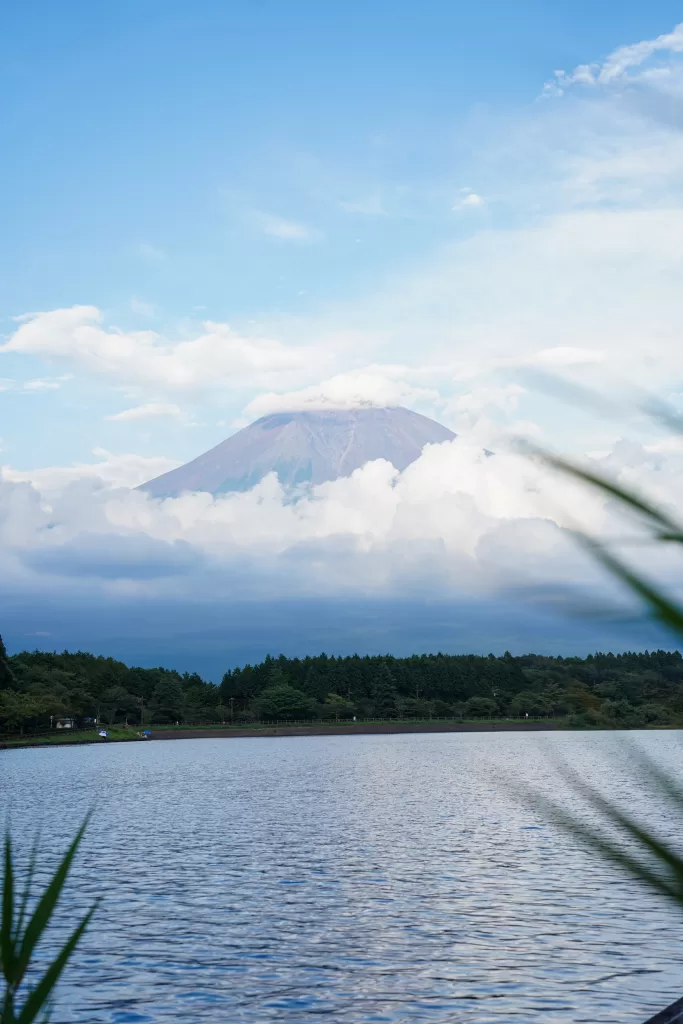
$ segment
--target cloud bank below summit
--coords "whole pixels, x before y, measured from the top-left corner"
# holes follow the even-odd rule
[[[314,486],[294,501],[272,473],[250,491],[216,497],[201,492],[162,500],[121,486],[124,469],[102,458],[99,478],[74,469],[35,474],[34,482],[6,472],[0,482],[0,544],[4,579],[20,587],[79,585],[79,573],[105,590],[155,597],[161,577],[165,595],[174,587],[187,598],[202,599],[209,580],[212,599],[231,595],[238,580],[241,594],[259,597],[345,593],[387,595],[399,588],[406,594],[500,594],[508,588],[595,584],[596,572],[578,555],[566,532],[578,522],[598,535],[616,534],[632,527],[616,517],[608,502],[519,455],[501,453],[486,459],[479,447],[460,440],[426,446],[421,457],[401,473],[384,460],[371,461],[350,476]],[[683,451],[652,451],[622,441],[600,464],[630,486],[640,486],[674,508],[683,498]],[[146,461],[127,467],[127,483],[135,483],[150,470]]]
[[[618,635],[604,616],[611,606],[632,617],[608,580],[578,552],[568,532],[578,521],[601,536],[633,535],[633,525],[616,516],[608,503],[518,455],[501,453],[486,459],[479,448],[459,440],[426,447],[421,457],[400,474],[385,460],[368,463],[351,476],[317,486],[293,502],[272,474],[249,492],[215,497],[201,492],[163,501],[112,483],[112,471],[102,455],[101,476],[36,477],[35,481],[0,478],[0,590],[10,612],[7,618],[11,647],[80,645],[140,661],[199,668],[213,675],[238,661],[280,652],[410,650],[581,650],[668,642],[633,627]],[[622,441],[600,465],[631,486],[640,486],[674,507],[683,499],[683,451],[654,452]],[[679,573],[669,558],[635,549],[628,554],[676,587]],[[592,626],[565,616],[576,605],[591,613]],[[148,470],[129,467],[129,483]]]

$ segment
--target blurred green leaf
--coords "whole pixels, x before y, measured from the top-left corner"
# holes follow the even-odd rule
[[[58,866],[49,884],[26,924],[31,887],[35,871],[37,844],[31,851],[25,883],[17,915],[15,905],[15,895],[13,853],[9,834],[5,838],[2,901],[2,915],[0,921],[0,969],[5,986],[0,1011],[0,1024],[33,1024],[41,1013],[43,1022],[48,1019],[48,1002],[67,963],[92,918],[96,903],[79,924],[36,984],[24,991],[22,1008],[17,1010],[17,1002],[23,997],[20,988],[37,946],[51,920],[88,822],[88,816]]]
[[[598,473],[565,458],[552,454],[532,445],[524,445],[527,451],[539,458],[549,466],[584,483],[598,489],[616,499],[629,509],[638,513],[651,523],[660,526],[664,532],[659,535],[660,539],[675,540],[683,539],[683,527],[664,511],[645,498],[626,488],[604,475]]]
[[[19,947],[17,969],[17,983],[20,983],[37,944],[53,913],[61,893],[74,857],[83,836],[88,821],[87,817],[58,867],[49,885],[37,906],[25,929],[22,940]]]

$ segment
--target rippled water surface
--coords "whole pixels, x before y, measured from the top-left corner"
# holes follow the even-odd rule
[[[104,902],[63,983],[52,1022],[301,1022],[575,1022],[637,1024],[683,993],[683,951],[676,913],[565,839],[531,805],[519,806],[504,783],[515,778],[543,791],[559,790],[552,762],[558,754],[669,836],[682,831],[679,822],[647,792],[619,755],[619,737],[609,733],[487,734],[483,733],[181,741],[0,752],[1,804],[10,806],[12,828],[24,849],[39,825],[48,868],[92,804],[97,809],[68,892],[64,929],[96,895]],[[636,740],[677,773],[683,771],[683,736],[668,732],[639,734]]]

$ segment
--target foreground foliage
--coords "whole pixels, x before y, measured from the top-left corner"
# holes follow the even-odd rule
[[[85,829],[85,823],[79,830],[47,887],[29,916],[29,905],[36,862],[36,849],[32,853],[21,897],[17,898],[15,892],[15,868],[10,835],[5,838],[2,895],[2,915],[0,921],[0,971],[4,988],[0,1005],[0,1024],[28,1024],[39,1019],[47,1022],[49,1003],[54,989],[69,959],[84,933],[95,910],[94,906],[77,925],[66,942],[39,979],[30,985],[25,979],[39,942],[52,918]]]

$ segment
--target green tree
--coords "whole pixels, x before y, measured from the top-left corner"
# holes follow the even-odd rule
[[[378,718],[395,718],[397,714],[397,694],[393,676],[386,663],[382,663],[375,676],[372,688],[372,702],[374,715]]]
[[[524,717],[528,715],[531,717],[543,717],[549,713],[549,706],[543,695],[529,691],[523,691],[514,697],[509,706],[509,711],[512,717]]]
[[[16,688],[16,681],[13,673],[10,667],[6,650],[2,637],[0,635],[0,690],[7,689],[12,689]]]
[[[8,690],[0,692],[0,718],[10,730],[18,729],[22,736],[27,722],[43,714],[45,710],[45,702],[28,694]]]
[[[327,695],[324,703],[320,709],[323,718],[330,718],[337,721],[352,718],[356,713],[356,707],[354,703],[346,698],[335,693],[331,693]]]
[[[261,717],[266,719],[285,720],[304,719],[313,717],[316,710],[316,703],[304,693],[286,684],[266,688],[260,696],[257,702],[257,707]]]
[[[156,685],[151,705],[152,712],[154,721],[164,723],[181,721],[183,717],[184,705],[184,696],[181,683],[170,674],[161,678]]]
[[[433,715],[438,718],[450,718],[454,713],[452,705],[442,700],[436,700],[432,702]]]
[[[424,719],[430,718],[434,713],[433,703],[426,700],[409,697],[399,698],[398,705],[401,717],[405,718]]]
[[[474,696],[465,701],[465,713],[467,717],[476,718],[493,717],[498,711],[498,706],[495,700],[486,697]]]
[[[124,713],[127,725],[129,715],[139,711],[139,707],[134,697],[121,686],[114,686],[109,688],[102,694],[100,704],[101,711],[111,727],[114,723],[119,712]]]

